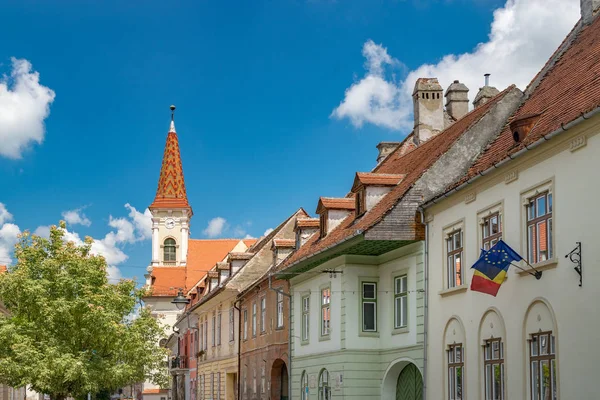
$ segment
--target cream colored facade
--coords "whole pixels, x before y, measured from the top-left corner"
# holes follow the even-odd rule
[[[426,393],[427,399],[489,399],[485,395],[484,353],[487,339],[500,339],[503,346],[504,399],[531,399],[531,371],[538,366],[530,355],[534,334],[550,332],[554,339],[540,337],[539,345],[549,345],[552,360],[542,366],[549,374],[544,379],[556,381],[554,392],[541,399],[599,399],[596,381],[599,350],[597,336],[600,320],[599,298],[600,272],[597,265],[600,254],[596,241],[600,236],[600,218],[596,210],[600,191],[597,175],[600,167],[600,116],[596,115],[580,123],[488,174],[426,209],[429,283]],[[526,206],[529,198],[546,192],[552,195],[552,227],[549,259],[534,265],[543,273],[540,281],[512,266],[496,297],[469,290],[473,272],[470,268],[479,257],[482,246],[482,223],[484,218],[493,213],[500,214],[502,239],[523,257],[528,258]],[[448,234],[461,230],[463,234],[463,283],[457,287],[449,289],[448,279],[447,242]],[[464,355],[462,397],[450,396],[448,350],[460,343]],[[579,275],[574,270],[575,265],[567,256],[576,247],[578,241],[582,244],[583,285],[579,287]],[[555,363],[555,374],[549,367]]]

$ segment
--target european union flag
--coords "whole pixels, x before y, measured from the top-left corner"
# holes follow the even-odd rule
[[[504,280],[511,262],[522,260],[522,257],[502,240],[500,240],[488,251],[482,251],[480,258],[476,261],[472,267],[475,271],[471,285],[471,289],[496,296],[500,286]]]

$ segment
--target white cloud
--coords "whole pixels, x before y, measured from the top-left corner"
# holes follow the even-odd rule
[[[386,48],[369,40],[363,47],[363,54],[366,59],[364,78],[349,87],[342,102],[332,113],[332,117],[340,119],[348,118],[356,128],[368,123],[395,130],[409,130],[413,128],[412,111],[412,93],[416,79],[420,77],[437,77],[445,89],[455,78],[466,84],[470,88],[469,96],[472,101],[483,84],[483,74],[491,73],[491,84],[501,90],[514,83],[523,90],[579,19],[579,0],[508,0],[503,7],[495,10],[487,41],[479,44],[470,52],[458,55],[452,54],[445,55],[436,64],[425,64],[408,73],[402,81],[387,78],[386,71],[399,64],[388,54]]]
[[[77,209],[65,211],[62,214],[62,215],[66,222],[71,225],[75,225],[79,224],[87,227],[91,226],[91,221],[83,212],[83,207]]]
[[[0,203],[0,226],[2,225],[6,222],[12,221],[13,217],[11,213],[9,213],[6,207],[3,203]]]
[[[18,236],[21,232],[18,226],[12,223],[13,217],[4,204],[0,202],[0,265],[10,264],[12,260],[11,256],[13,251],[14,246],[18,240]]]
[[[263,236],[266,236],[273,232],[274,229],[272,228],[268,228],[268,230],[267,228],[263,234]]]
[[[124,206],[130,211],[129,216],[132,220],[138,235],[138,240],[150,239],[152,234],[152,215],[149,209],[147,207],[143,214],[135,209],[135,208],[128,203]]]
[[[209,221],[207,228],[202,232],[207,236],[211,238],[217,237],[223,234],[223,232],[228,228],[227,222],[224,218],[220,217],[215,217]]]
[[[24,59],[11,58],[12,66],[10,77],[4,76],[0,81],[0,144],[0,156],[16,159],[20,158],[29,145],[42,142],[45,134],[44,121],[50,113],[50,105],[55,97],[55,92],[39,83],[39,73],[32,70],[32,66],[30,62]]]
[[[247,234],[242,238],[245,239],[255,239],[255,237],[249,234]]]
[[[48,226],[40,226],[32,233],[40,237],[49,238],[50,234],[50,227]]]

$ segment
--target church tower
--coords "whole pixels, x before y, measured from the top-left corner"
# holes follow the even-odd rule
[[[186,192],[181,158],[177,135],[174,122],[174,114],[175,106],[171,106],[171,121],[164,152],[156,196],[149,208],[152,215],[152,257],[151,266],[171,266],[186,267],[189,236],[189,223],[193,213],[188,201]]]

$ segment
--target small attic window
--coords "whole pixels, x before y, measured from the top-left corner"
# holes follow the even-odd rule
[[[356,211],[356,216],[357,218],[364,214],[366,211],[366,191],[365,187],[363,187],[356,193],[355,197],[356,207],[355,205]]]
[[[320,215],[320,237],[322,238],[326,236],[327,234],[327,219],[328,219],[327,215],[327,211],[323,211]]]

